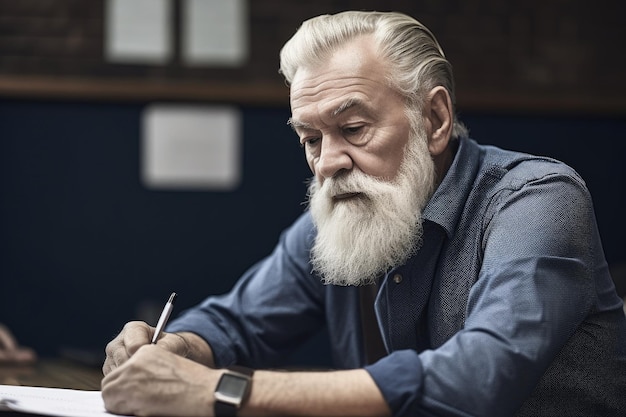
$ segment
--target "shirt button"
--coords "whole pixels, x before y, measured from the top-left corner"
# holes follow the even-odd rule
[[[401,283],[403,278],[401,274],[395,274],[393,278],[393,280],[396,284],[400,284]]]

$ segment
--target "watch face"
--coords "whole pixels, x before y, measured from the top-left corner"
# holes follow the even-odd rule
[[[249,384],[249,378],[230,373],[224,373],[222,376],[218,384],[215,394],[216,399],[235,404],[239,404],[245,395]]]

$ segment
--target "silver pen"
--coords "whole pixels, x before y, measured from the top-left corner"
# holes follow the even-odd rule
[[[175,300],[176,300],[177,295],[174,291],[170,296],[161,314],[157,323],[153,337],[151,343],[155,345],[164,329],[167,322],[172,311]]]

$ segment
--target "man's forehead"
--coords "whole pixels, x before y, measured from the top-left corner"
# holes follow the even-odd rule
[[[361,111],[367,113],[371,111],[370,105],[364,98],[357,95],[350,95],[350,96],[339,98],[316,106],[316,110],[321,115],[333,119],[350,111]],[[305,119],[299,119],[299,112],[295,112],[296,116],[292,112],[292,117],[288,119],[288,124],[295,129],[313,129],[313,127],[306,119],[306,114],[302,115]]]
[[[377,74],[325,73],[320,76],[311,78],[292,85],[290,97],[292,116],[296,119],[306,118],[306,115],[315,114],[335,117],[349,110],[368,110],[383,95],[391,93],[387,80]]]

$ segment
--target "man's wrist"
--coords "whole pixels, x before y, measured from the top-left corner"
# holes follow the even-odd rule
[[[180,337],[185,345],[186,350],[182,356],[186,358],[210,367],[215,367],[211,346],[200,336],[191,332],[177,332],[176,335]]]

